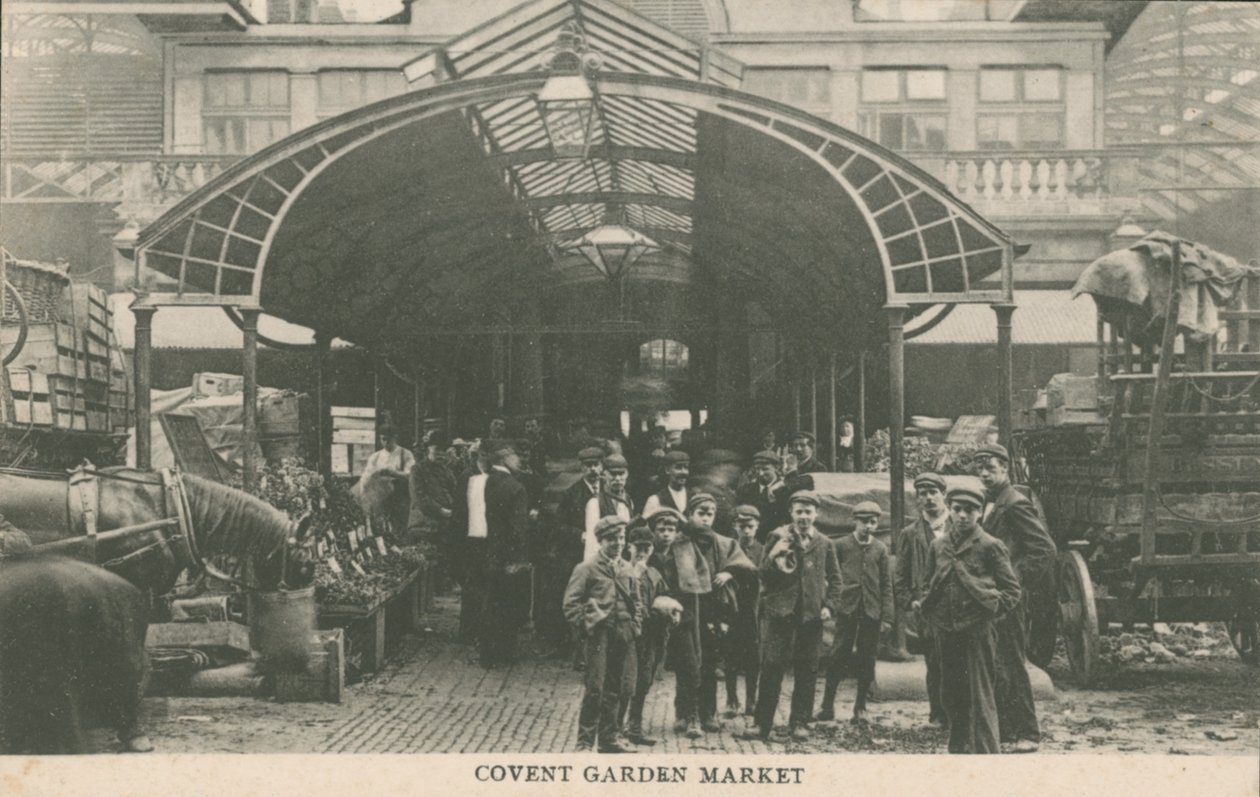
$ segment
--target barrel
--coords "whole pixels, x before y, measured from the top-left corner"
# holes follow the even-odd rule
[[[302,589],[267,592],[249,592],[248,607],[251,648],[259,655],[260,670],[270,673],[303,671],[307,664],[316,624],[315,589],[313,585]]]

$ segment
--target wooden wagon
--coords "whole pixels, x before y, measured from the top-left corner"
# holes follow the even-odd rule
[[[1099,366],[1097,411],[1077,419],[1060,416],[1055,426],[1022,430],[1017,443],[1060,549],[1058,589],[1059,627],[1075,677],[1087,683],[1096,670],[1100,631],[1113,624],[1221,621],[1226,623],[1233,645],[1245,662],[1257,664],[1260,606],[1260,270],[1242,265],[1229,302],[1210,309],[1220,331],[1212,335],[1186,330],[1182,301],[1204,302],[1206,295],[1187,280],[1203,276],[1183,266],[1183,259],[1204,248],[1183,242],[1168,248],[1171,286],[1166,300],[1145,318],[1098,297]]]

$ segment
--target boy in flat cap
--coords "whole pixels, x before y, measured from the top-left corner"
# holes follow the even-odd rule
[[[580,710],[577,750],[616,753],[633,753],[634,749],[623,744],[617,734],[620,694],[625,667],[634,663],[633,646],[641,628],[643,613],[634,571],[621,555],[625,542],[626,523],[619,518],[611,516],[601,519],[594,530],[600,545],[599,555],[593,560],[580,563],[575,567],[565,593],[563,605],[564,615],[583,641],[585,653],[585,689]]]
[[[753,478],[741,486],[736,493],[736,500],[740,504],[756,507],[760,514],[757,535],[758,542],[764,542],[766,535],[775,528],[786,525],[788,521],[784,483],[781,477],[782,460],[778,454],[771,450],[763,450],[753,456]]]
[[[891,625],[894,613],[893,589],[890,557],[886,545],[874,537],[882,513],[879,505],[871,501],[862,501],[853,510],[856,526],[854,533],[836,540],[834,545],[840,570],[840,599],[836,614],[835,644],[828,657],[825,688],[819,720],[833,721],[835,696],[843,671],[852,669],[856,675],[857,691],[853,712],[854,723],[865,721],[867,699],[875,674],[875,664],[881,628]]]
[[[738,676],[741,671],[745,679],[745,700],[742,709],[750,718],[755,708],[759,673],[759,638],[756,619],[759,584],[757,573],[739,573],[736,580],[737,609],[733,623],[725,639],[723,658],[726,687],[728,716],[738,715],[741,709],[738,693]],[[743,504],[735,507],[735,530],[740,548],[753,564],[759,567],[764,556],[764,547],[758,540],[761,513],[756,506]]]
[[[997,681],[1000,739],[1018,753],[1033,753],[1039,748],[1040,733],[1031,686],[1026,667],[1027,614],[1030,603],[1053,590],[1053,575],[1057,560],[1056,547],[1034,505],[1011,485],[1009,473],[1010,457],[1005,447],[999,444],[989,444],[977,450],[974,457],[979,464],[979,475],[985,487],[987,502],[982,515],[982,524],[985,531],[1005,544],[1020,582],[1023,598],[997,625],[998,664]]]
[[[831,618],[840,601],[840,575],[834,547],[815,527],[820,500],[813,491],[799,491],[790,498],[792,525],[773,530],[766,540],[766,552],[759,569],[761,588],[758,608],[761,649],[759,692],[753,722],[744,732],[744,738],[768,740],[772,730],[784,674],[790,662],[793,670],[794,684],[789,724],[793,740],[806,741],[810,735],[807,725],[812,720],[818,664],[818,651],[825,621]]]
[[[663,558],[661,571],[669,588],[669,594],[683,605],[681,624],[671,636],[671,654],[676,678],[675,731],[694,739],[702,737],[702,730],[713,732],[721,730],[716,717],[717,693],[716,663],[719,653],[714,625],[724,613],[720,602],[732,600],[729,594],[735,574],[741,571],[752,572],[755,568],[736,541],[717,534],[711,529],[717,512],[716,498],[706,493],[695,493],[688,500],[685,529]]]
[[[910,606],[924,597],[931,575],[927,560],[932,542],[947,533],[948,510],[945,504],[946,483],[942,477],[934,473],[925,472],[916,477],[914,483],[919,517],[901,531],[895,546],[894,591],[902,621],[911,627],[919,637],[926,666],[926,683],[929,706],[929,724],[934,727],[944,727],[947,720],[941,700],[939,659],[932,637],[932,627]]]
[[[630,564],[636,577],[640,602],[645,611],[641,633],[634,647],[636,663],[634,678],[628,683],[624,682],[618,718],[624,723],[628,711],[627,739],[634,744],[648,746],[656,744],[657,740],[646,733],[643,724],[643,710],[647,696],[654,682],[657,669],[663,658],[671,626],[680,622],[682,606],[665,594],[666,586],[663,575],[651,564],[655,546],[655,536],[647,521],[639,520],[629,533],[628,542],[631,554]],[[675,520],[663,512],[655,517],[668,521],[676,527]]]
[[[978,524],[984,497],[973,488],[955,487],[946,494],[951,520],[947,533],[933,541],[928,554],[929,583],[923,598],[911,604],[932,627],[941,669],[941,695],[950,728],[949,753],[995,754],[1000,752],[995,688],[997,645],[995,623],[1018,605],[1022,593],[1005,545],[984,531]]]
[[[621,454],[611,454],[603,459],[604,486],[597,495],[590,497],[585,508],[584,560],[589,560],[598,554],[599,546],[592,532],[599,519],[608,516],[617,516],[628,524],[634,514],[632,502],[626,491],[629,470],[627,461]]]
[[[646,499],[643,508],[643,515],[650,518],[660,507],[668,507],[680,512],[685,512],[688,501],[687,481],[690,473],[690,457],[685,451],[675,450],[667,453],[664,459],[664,469],[667,482],[666,486]]]

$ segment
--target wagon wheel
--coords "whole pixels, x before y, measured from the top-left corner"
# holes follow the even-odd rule
[[[1241,610],[1233,615],[1227,622],[1227,628],[1231,642],[1241,659],[1245,662],[1252,665],[1260,664],[1260,625],[1253,613]]]
[[[1085,561],[1077,551],[1066,551],[1059,556],[1058,598],[1060,618],[1060,627],[1074,678],[1081,684],[1088,684],[1095,673],[1099,643],[1099,626],[1093,586]]]

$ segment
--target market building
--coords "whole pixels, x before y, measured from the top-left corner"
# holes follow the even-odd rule
[[[489,411],[614,420],[639,403],[733,425],[764,422],[834,434],[837,412],[873,428],[910,413],[993,413],[1009,431],[1012,393],[1062,371],[1093,372],[1089,354],[1039,364],[1019,344],[1062,344],[1047,319],[1078,316],[1065,291],[1087,263],[1143,231],[1164,227],[1245,259],[1260,250],[1255,228],[1228,219],[1256,215],[1256,14],[1245,5],[1207,3],[862,0],[775,5],[739,0],[413,1],[371,19],[331,2],[9,2],[5,3],[1,240],[17,257],[67,262],[115,291],[139,285],[137,349],[146,363],[154,329],[194,326],[226,305],[247,351],[285,334],[320,358],[336,338],[368,349],[400,388],[394,414],[417,428],[430,416],[475,429]],[[951,374],[929,347],[971,343],[995,354],[967,392],[926,389]],[[913,397],[963,392],[952,407],[901,405],[903,369]],[[277,332],[269,315],[315,330]],[[1023,304],[1037,321],[1022,334]]]

